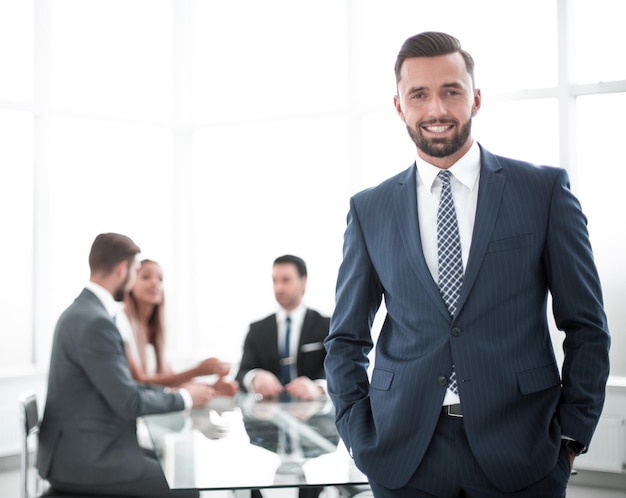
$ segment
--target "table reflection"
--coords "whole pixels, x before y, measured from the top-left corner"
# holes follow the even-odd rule
[[[288,400],[258,400],[252,395],[239,394],[234,398],[217,398],[206,408],[176,413],[144,417],[145,423],[169,484],[171,488],[210,490],[223,489],[243,489],[273,487],[294,487],[367,483],[365,476],[356,469],[337,433],[334,423],[334,411],[330,402],[323,400],[310,401]]]

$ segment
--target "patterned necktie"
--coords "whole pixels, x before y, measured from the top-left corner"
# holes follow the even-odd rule
[[[288,315],[285,321],[286,325],[285,334],[281,357],[280,361],[281,367],[281,376],[280,380],[283,385],[287,385],[291,380],[291,371],[290,373],[291,366],[290,341],[290,331],[291,319]]]
[[[461,286],[463,281],[463,267],[460,238],[455,209],[451,192],[450,177],[450,171],[439,171],[438,176],[442,183],[440,201],[437,216],[438,277],[439,289],[450,314],[454,316]],[[458,395],[458,388],[453,364],[447,388]]]

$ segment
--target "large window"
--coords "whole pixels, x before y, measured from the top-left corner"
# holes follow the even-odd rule
[[[236,362],[249,323],[275,310],[270,277],[272,259],[287,252],[303,256],[310,267],[306,303],[331,314],[349,196],[409,166],[416,154],[391,104],[395,88],[393,66],[398,48],[407,37],[423,30],[442,30],[457,35],[476,60],[476,80],[483,93],[483,107],[474,122],[474,136],[492,152],[569,168],[573,188],[587,214],[613,336],[613,374],[625,376],[626,319],[622,302],[626,284],[626,268],[620,255],[626,238],[626,205],[618,189],[626,180],[626,160],[617,152],[626,105],[626,69],[620,50],[626,45],[620,0],[560,0],[419,2],[414,0],[240,0],[228,1],[172,0],[6,0],[0,3],[0,204],[3,234],[0,304],[0,375],[28,365],[46,366],[55,320],[88,280],[87,253],[94,236],[106,230],[129,234],[149,256],[164,266],[172,355],[181,363],[212,354]]]

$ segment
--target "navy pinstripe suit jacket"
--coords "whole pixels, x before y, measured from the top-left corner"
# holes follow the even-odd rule
[[[335,405],[337,429],[359,467],[372,480],[392,489],[405,485],[421,462],[436,426],[446,388],[444,381],[454,362],[459,386],[465,429],[473,452],[488,478],[503,491],[518,490],[543,477],[555,466],[563,434],[588,446],[602,409],[608,370],[609,336],[600,285],[587,232],[586,219],[571,190],[565,169],[541,167],[491,154],[481,147],[480,188],[471,248],[455,317],[452,321],[423,256],[418,225],[415,166],[373,188],[352,197],[344,243],[344,258],[338,274],[335,310],[326,344],[328,391]],[[547,318],[547,293],[552,295],[554,316],[558,327],[565,332],[565,361],[560,375],[550,337]],[[376,347],[374,368],[369,382],[366,356],[373,346],[369,328],[384,296],[387,313]]]

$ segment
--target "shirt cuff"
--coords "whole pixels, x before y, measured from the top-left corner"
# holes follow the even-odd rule
[[[327,395],[327,380],[325,379],[317,379],[313,381],[316,384],[322,389],[324,395]]]
[[[183,388],[179,388],[177,391],[181,396],[183,398],[184,404],[184,410],[189,410],[193,408],[193,400],[188,390]]]
[[[242,381],[244,388],[250,393],[255,393],[253,386],[253,381],[254,377],[259,370],[261,370],[262,369],[255,368],[248,371],[243,378]]]

